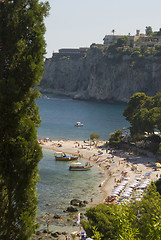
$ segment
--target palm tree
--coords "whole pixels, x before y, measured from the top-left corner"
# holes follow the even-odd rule
[[[114,35],[115,30],[114,29],[112,31],[114,37]]]

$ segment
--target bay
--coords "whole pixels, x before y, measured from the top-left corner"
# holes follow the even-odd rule
[[[74,100],[70,98],[63,97],[52,95],[46,95],[48,96],[43,96],[37,101],[41,118],[41,125],[38,129],[38,138],[41,139],[48,137],[54,140],[57,139],[85,140],[89,139],[92,132],[100,135],[100,139],[104,139],[108,140],[110,133],[118,129],[122,129],[129,126],[122,114],[126,106],[123,104],[112,104],[93,102]],[[71,199],[76,198],[87,201],[99,194],[99,190],[98,186],[105,176],[98,166],[95,165],[89,172],[75,172],[69,171],[69,162],[63,162],[55,161],[54,151],[50,150],[43,150],[43,157],[39,164],[40,181],[37,186],[39,198],[38,213],[39,216],[44,216],[48,213],[64,215],[64,211],[70,204]],[[77,121],[83,122],[84,126],[82,127],[74,127]],[[81,159],[82,162],[86,160]]]
[[[86,140],[90,138],[90,134],[93,133],[100,135],[100,139],[108,139],[110,134],[111,133],[118,129],[121,129],[128,126],[128,122],[126,121],[122,114],[126,106],[125,104],[112,104],[93,102],[74,100],[70,98],[60,97],[52,95],[47,95],[49,96],[44,96],[38,100],[38,104],[41,118],[41,127],[38,129],[39,137],[42,138],[48,137],[53,139],[57,139],[62,138],[69,139]],[[75,123],[79,121],[85,125],[82,127],[74,127]]]
[[[68,162],[55,161],[54,154],[52,150],[43,150],[44,158],[40,161],[39,166],[40,182],[38,183],[39,205],[39,215],[44,215],[48,212],[52,212],[54,214],[62,214],[65,209],[69,206],[72,199],[76,199],[85,200],[89,202],[91,197],[94,197],[98,192],[98,185],[101,181],[104,176],[101,170],[98,166],[94,165],[90,171],[77,172],[73,171],[69,171],[69,167],[70,163]],[[85,160],[81,159],[81,162],[85,162]]]

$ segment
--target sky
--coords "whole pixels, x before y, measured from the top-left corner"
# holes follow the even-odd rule
[[[46,50],[47,52],[46,57],[52,57],[53,52],[58,52],[59,49],[64,48],[70,48],[89,47],[93,43],[102,44],[105,35],[111,35],[114,28],[115,32],[115,35],[129,35],[127,34],[136,35],[136,29],[140,29],[141,33],[145,33],[146,26],[151,26],[153,31],[158,31],[161,27],[161,0],[134,0],[136,1],[128,0],[48,0],[51,9],[49,15],[45,20],[45,24],[46,28],[45,38],[47,46]],[[40,0],[44,2],[46,0]]]

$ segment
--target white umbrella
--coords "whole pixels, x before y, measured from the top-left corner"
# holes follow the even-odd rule
[[[115,189],[116,190],[121,190],[125,187],[124,186],[120,186]]]
[[[133,190],[133,189],[129,187],[130,188],[125,189],[126,193],[128,191],[132,192]]]
[[[111,194],[112,197],[117,197],[119,195],[117,194]]]
[[[139,181],[143,180],[139,177],[136,177],[137,182],[138,181]]]
[[[137,192],[143,193],[145,191],[141,189],[137,189]]]
[[[130,194],[123,194],[122,197],[129,198],[130,196]]]
[[[139,198],[134,199],[137,201],[141,201],[143,199]]]
[[[130,185],[131,188],[135,188],[138,184],[139,183],[134,183]]]
[[[131,178],[129,177],[124,177],[125,180],[129,180]]]
[[[148,186],[147,185],[143,184],[139,186],[140,189],[144,189]]]
[[[122,186],[123,186],[127,185],[128,181],[124,181],[119,184]]]
[[[150,180],[144,180],[143,183],[150,183]]]

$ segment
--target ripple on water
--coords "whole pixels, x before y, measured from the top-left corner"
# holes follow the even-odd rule
[[[40,177],[40,181],[37,186],[38,190],[39,198],[38,214],[41,215],[45,214],[47,212],[52,212],[58,214],[62,214],[63,212],[70,204],[71,199],[76,198],[83,200],[89,201],[91,197],[98,192],[98,183],[102,181],[103,176],[100,172],[100,170],[97,166],[93,166],[91,170],[87,172],[75,172],[69,171],[69,162],[61,162],[55,161],[54,154],[53,150],[43,150],[44,158],[39,162]],[[86,160],[81,160],[84,161]]]

